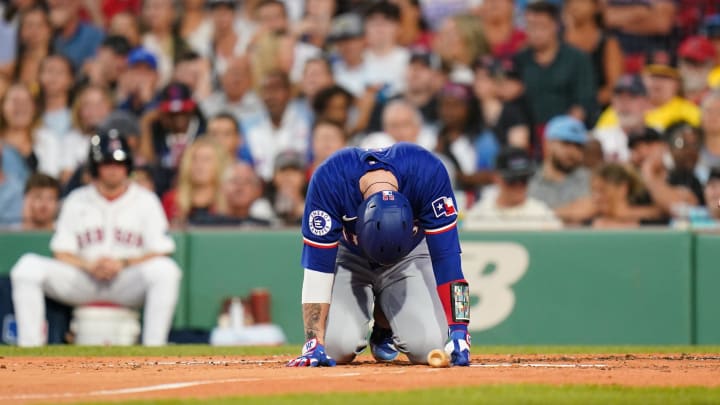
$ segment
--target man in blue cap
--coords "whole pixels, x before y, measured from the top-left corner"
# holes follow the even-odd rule
[[[590,197],[590,171],[582,166],[584,155],[584,147],[588,140],[587,132],[583,123],[575,118],[568,115],[561,115],[551,119],[546,126],[545,133],[547,144],[543,166],[530,180],[528,192],[529,196],[545,203],[554,210],[556,215],[566,223],[579,223],[593,215],[593,206]]]
[[[123,74],[120,79],[118,92],[125,101],[120,104],[120,109],[128,111],[140,116],[145,112],[155,107],[157,103],[156,96],[156,91],[159,79],[159,75],[157,71],[158,64],[156,56],[144,48],[140,47],[131,51],[128,56],[128,69]]]

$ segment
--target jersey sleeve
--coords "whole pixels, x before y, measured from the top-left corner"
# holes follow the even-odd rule
[[[437,292],[444,309],[449,327],[454,328],[460,327],[466,329],[469,318],[465,316],[458,316],[458,304],[457,295],[458,287],[463,288],[467,291],[467,286],[462,269],[460,255],[461,251],[457,227],[457,219],[458,215],[456,201],[446,169],[439,160],[431,156],[423,166],[424,177],[417,180],[425,182],[424,186],[415,188],[419,191],[420,214],[419,219],[424,229],[437,287]]]
[[[62,205],[56,225],[56,229],[50,241],[50,250],[54,253],[62,252],[77,255],[80,253],[80,247],[75,232],[74,225],[78,220],[78,215],[76,215],[78,202],[76,196],[71,194]]]
[[[425,165],[425,187],[418,187],[420,197],[419,220],[424,230],[432,261],[437,285],[450,281],[463,278],[460,262],[460,246],[457,228],[457,222],[458,214],[456,201],[446,169],[440,161],[431,155]]]
[[[326,164],[319,167],[311,179],[307,194],[304,215],[302,221],[303,248],[301,263],[304,268],[325,273],[334,273],[336,256],[342,231],[342,223],[340,215],[341,203],[339,196],[339,191],[333,179],[343,174],[333,172],[333,166]]]
[[[154,194],[148,193],[143,196],[143,211],[145,215],[145,225],[143,236],[145,249],[147,254],[172,254],[175,250],[175,242],[169,234],[169,225],[165,213],[159,200]]]

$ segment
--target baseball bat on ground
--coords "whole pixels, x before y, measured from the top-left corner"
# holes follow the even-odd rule
[[[449,367],[450,358],[444,350],[440,349],[434,349],[430,351],[427,357],[427,361],[430,366],[434,368],[442,368]]]

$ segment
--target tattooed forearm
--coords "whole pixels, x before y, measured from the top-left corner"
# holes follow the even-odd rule
[[[329,304],[319,303],[307,303],[303,305],[303,319],[305,327],[305,334],[306,340],[316,338],[320,341],[324,341],[324,336],[328,311],[329,309]]]
[[[306,340],[312,339],[317,337],[318,331],[318,325],[320,318],[320,304],[308,304],[304,309],[304,317]]]

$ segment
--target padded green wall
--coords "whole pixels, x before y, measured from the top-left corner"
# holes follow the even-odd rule
[[[464,271],[471,283],[473,297],[473,336],[475,344],[720,344],[720,295],[716,293],[720,280],[720,248],[720,235],[694,235],[688,232],[656,230],[615,232],[594,231],[461,233]],[[211,328],[215,325],[222,298],[235,295],[246,296],[253,287],[265,287],[272,292],[272,320],[282,326],[290,341],[296,343],[303,341],[300,299],[303,268],[298,264],[303,242],[298,230],[278,231],[195,230],[173,235],[178,247],[175,257],[184,272],[183,287],[175,318],[175,327]],[[7,273],[22,253],[30,251],[48,255],[49,233],[0,233],[0,274]]]
[[[299,231],[256,231],[248,232],[226,231],[192,231],[188,237],[189,254],[188,259],[189,306],[188,323],[191,327],[209,328],[215,325],[223,297],[246,296],[252,288],[268,288],[272,295],[271,315],[274,322],[281,325],[289,339],[294,342],[302,342],[303,336],[300,298],[303,273],[299,261],[302,245],[302,240]]]
[[[687,344],[691,342],[691,257],[692,235],[684,232],[632,232],[564,231],[566,232],[524,233],[462,234],[464,272],[471,281],[471,292],[486,295],[493,299],[492,284],[497,284],[496,289],[504,287],[483,273],[491,265],[498,274],[513,266],[512,257],[521,256],[524,249],[528,258],[525,272],[512,287],[515,303],[511,314],[494,328],[472,334],[476,343],[506,344]],[[471,241],[486,241],[474,247],[485,258],[471,266]],[[473,311],[474,323],[481,323],[484,315],[481,308]],[[491,314],[498,309],[489,303],[485,309]],[[503,241],[514,249],[502,248]],[[497,305],[503,305],[502,299],[496,299]]]
[[[720,344],[720,235],[700,234],[696,236],[695,275],[696,310],[695,314],[697,323],[696,332],[697,344]]]

